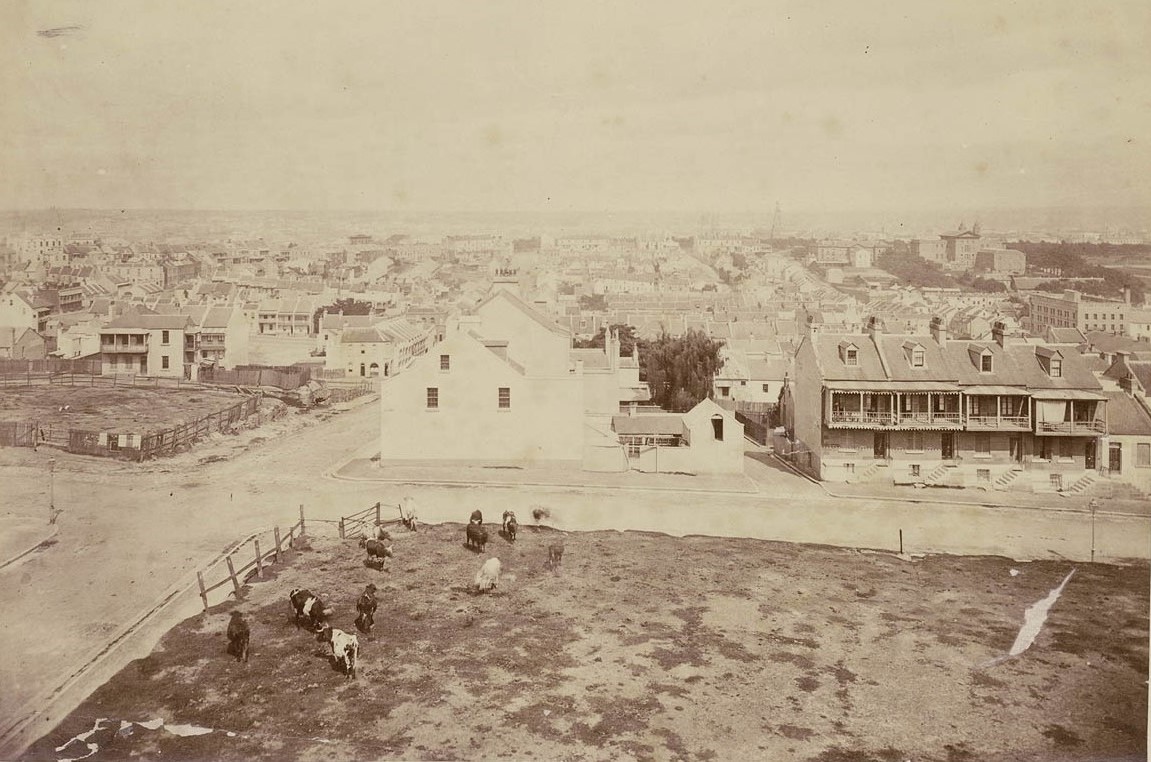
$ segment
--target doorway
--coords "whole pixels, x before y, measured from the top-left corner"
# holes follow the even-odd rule
[[[1122,465],[1122,448],[1121,443],[1112,442],[1109,447],[1108,469],[1111,474],[1117,474],[1121,473]]]
[[[888,452],[888,432],[874,432],[873,454],[876,459],[886,459]]]
[[[1010,458],[1012,463],[1022,463],[1023,457],[1023,450],[1022,437],[1018,436],[1009,437]]]
[[[1084,454],[1085,469],[1090,470],[1095,470],[1097,466],[1096,447],[1096,442],[1093,440],[1089,440],[1085,443]]]
[[[941,436],[941,458],[944,460],[954,460],[956,456],[956,449],[955,444],[956,440],[956,436],[954,432],[944,432]]]

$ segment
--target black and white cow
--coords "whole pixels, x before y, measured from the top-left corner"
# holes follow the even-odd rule
[[[327,643],[331,650],[331,656],[344,673],[348,679],[355,679],[358,654],[358,638],[341,630],[325,625],[316,636],[317,642]]]
[[[313,629],[319,630],[324,624],[325,619],[331,614],[331,609],[325,608],[323,601],[306,589],[292,589],[289,596],[297,625],[303,620],[307,621],[308,625]]]

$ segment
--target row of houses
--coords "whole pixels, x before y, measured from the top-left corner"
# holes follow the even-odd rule
[[[1129,393],[1105,389],[1078,347],[1009,337],[998,323],[989,342],[951,339],[942,320],[934,321],[928,334],[887,333],[881,320],[872,319],[862,334],[834,334],[811,331],[803,338],[794,358],[794,374],[785,381],[779,400],[784,433],[776,450],[816,478],[827,481],[1081,491],[1103,475],[1120,476],[1144,489],[1151,488],[1151,426],[1145,405]],[[1126,442],[1111,437],[1137,437]]]

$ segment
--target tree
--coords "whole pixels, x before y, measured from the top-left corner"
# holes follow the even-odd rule
[[[313,328],[315,333],[319,333],[319,324],[322,317],[325,313],[332,314],[340,313],[344,315],[370,315],[372,311],[372,303],[357,300],[351,297],[337,299],[333,304],[318,308],[313,315]]]
[[[614,324],[609,327],[616,331],[620,344],[622,356],[630,356],[634,355],[634,349],[639,340],[635,334],[635,330],[631,325],[623,324]],[[602,326],[597,333],[590,339],[582,340],[573,340],[573,348],[604,348],[606,344],[606,329]]]
[[[721,364],[719,351],[723,344],[698,331],[690,330],[684,337],[672,338],[665,334],[653,342],[639,342],[641,372],[650,387],[653,401],[662,408],[674,412],[686,412],[702,400],[711,396],[714,377]]]

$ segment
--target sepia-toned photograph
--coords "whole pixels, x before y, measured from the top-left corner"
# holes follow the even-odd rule
[[[1147,760],[1151,581],[1151,4],[1070,2],[533,1],[9,0],[0,5],[0,609],[0,760],[16,762],[454,760],[721,762],[1131,762]]]

